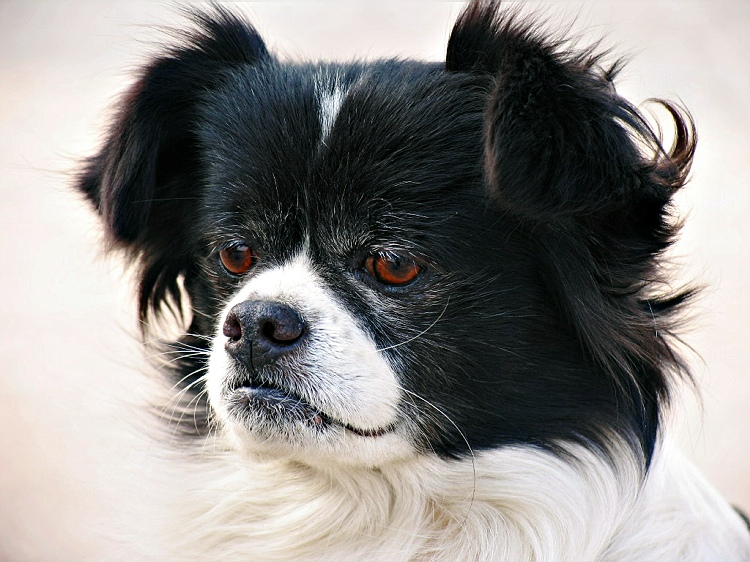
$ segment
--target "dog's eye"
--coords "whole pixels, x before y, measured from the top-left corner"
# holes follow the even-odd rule
[[[385,285],[394,286],[400,286],[405,285],[411,282],[418,276],[421,271],[421,267],[408,257],[390,252],[382,252],[368,257],[365,261],[365,268],[369,274],[379,282]]]
[[[253,265],[255,257],[251,248],[243,243],[237,243],[220,251],[219,256],[223,266],[230,274],[239,275],[246,273]]]

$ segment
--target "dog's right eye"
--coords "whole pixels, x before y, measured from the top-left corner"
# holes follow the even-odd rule
[[[250,270],[254,263],[255,259],[255,255],[250,247],[243,243],[236,243],[223,249],[218,253],[222,264],[226,271],[235,275],[240,275],[245,273]]]
[[[380,283],[387,286],[401,286],[406,285],[414,281],[421,272],[422,268],[410,258],[393,252],[380,252],[366,258],[364,266],[367,272]]]

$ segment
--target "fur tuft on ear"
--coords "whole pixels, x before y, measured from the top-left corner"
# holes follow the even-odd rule
[[[449,41],[446,65],[448,71],[489,73],[495,77],[495,86],[487,103],[485,139],[486,172],[493,199],[505,208],[533,220],[541,221],[568,216],[591,216],[598,213],[606,214],[642,197],[665,203],[684,181],[689,169],[693,148],[692,123],[673,105],[665,104],[677,123],[679,141],[675,152],[666,153],[644,119],[635,108],[616,94],[613,83],[620,64],[616,63],[606,70],[601,67],[602,57],[589,48],[579,52],[565,49],[562,41],[549,41],[538,33],[540,26],[521,19],[516,11],[500,11],[499,2],[473,2],[459,17]],[[643,156],[642,149],[652,153]]]
[[[141,263],[140,308],[142,319],[150,309],[170,300],[174,303],[180,303],[179,275],[185,274],[190,262],[179,239],[190,227],[200,194],[200,165],[193,126],[200,98],[221,84],[223,69],[252,64],[269,57],[264,43],[254,28],[218,5],[207,12],[184,10],[194,25],[192,31],[172,33],[179,42],[143,68],[136,82],[123,98],[108,137],[99,153],[87,160],[76,185],[98,209],[113,245],[130,250]]]

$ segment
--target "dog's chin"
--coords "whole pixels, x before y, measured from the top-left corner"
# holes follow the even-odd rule
[[[414,456],[415,451],[408,436],[408,427],[396,421],[380,427],[358,427],[338,419],[293,391],[266,378],[262,380],[249,376],[238,377],[224,375],[217,392],[209,392],[209,399],[224,433],[229,437],[233,447],[251,456],[265,458],[285,458],[310,464],[324,465],[379,466]]]
[[[365,438],[378,438],[395,431],[395,424],[373,429],[358,428],[335,419],[312,405],[303,398],[274,385],[266,383],[254,384],[249,382],[226,391],[224,400],[229,417],[238,423],[243,423],[260,433],[266,433],[269,438],[281,431],[285,433],[295,432],[299,433],[306,432],[316,437],[338,432],[350,433]]]

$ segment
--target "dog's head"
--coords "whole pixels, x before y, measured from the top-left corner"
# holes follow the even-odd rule
[[[396,60],[347,64],[287,63],[272,57],[254,28],[220,8],[192,15],[196,31],[152,61],[125,98],[102,150],[87,162],[78,186],[97,206],[112,240],[139,265],[141,313],[144,321],[170,303],[182,308],[190,324],[180,345],[189,349],[175,371],[180,387],[198,401],[207,389],[211,413],[207,425],[226,431],[240,448],[311,461],[378,465],[422,453],[457,457],[471,450],[520,443],[550,446],[565,439],[604,447],[614,435],[628,440],[649,460],[670,369],[678,364],[668,345],[668,314],[685,296],[659,296],[656,260],[675,234],[667,213],[671,196],[684,181],[693,152],[692,125],[675,107],[666,104],[677,125],[676,145],[666,153],[637,111],[614,92],[614,69],[602,70],[598,56],[563,49],[514,16],[503,15],[495,3],[472,3],[461,15],[451,36],[444,64]]]

